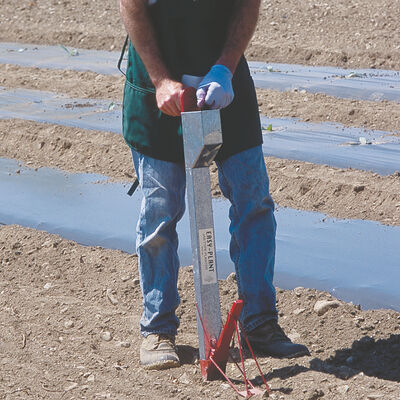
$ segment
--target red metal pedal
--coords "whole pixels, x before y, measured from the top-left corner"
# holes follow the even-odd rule
[[[236,300],[233,304],[219,338],[217,343],[210,342],[210,353],[207,360],[200,360],[201,370],[202,377],[208,380],[224,378],[235,391],[239,395],[244,398],[248,398],[263,392],[258,388],[256,388],[246,376],[244,358],[240,341],[238,326],[239,321],[239,317],[243,307],[243,300]],[[244,377],[245,391],[239,391],[238,389],[225,373],[227,361],[228,361],[230,344],[236,331],[241,360],[242,368],[235,362],[236,365]],[[242,332],[253,358],[255,361],[258,369],[266,388],[267,392],[270,393],[270,389],[261,370],[247,337],[244,332]]]
[[[235,322],[238,321],[239,316],[243,307],[243,300],[236,300],[233,304],[228,316],[227,320],[223,328],[217,343],[212,347],[209,359],[200,361],[202,376],[207,380],[212,380],[222,378],[221,374],[210,359],[211,357],[218,366],[225,372],[227,362],[229,355],[229,348],[235,329]]]

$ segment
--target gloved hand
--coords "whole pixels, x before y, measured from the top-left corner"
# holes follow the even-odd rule
[[[206,104],[212,109],[219,109],[227,107],[232,101],[234,97],[234,94],[232,86],[232,73],[226,66],[219,64],[213,66],[208,73],[199,84],[196,94],[198,107],[201,108]]]

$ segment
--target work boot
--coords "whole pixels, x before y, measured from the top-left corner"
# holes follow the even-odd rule
[[[276,320],[270,320],[248,333],[247,336],[253,351],[258,354],[280,358],[290,358],[302,356],[310,354],[308,349],[305,345],[293,343],[286,335]],[[246,349],[248,347],[243,335],[241,342]]]
[[[140,361],[143,368],[151,370],[161,370],[180,366],[180,362],[176,350],[174,336],[159,334],[151,334],[144,338],[140,350]]]

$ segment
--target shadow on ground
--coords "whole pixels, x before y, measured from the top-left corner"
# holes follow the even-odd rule
[[[375,377],[396,382],[400,382],[400,335],[391,335],[389,338],[376,340],[369,336],[365,336],[359,340],[353,342],[351,348],[348,348],[336,350],[334,355],[324,360],[317,358],[311,359],[309,368],[297,364],[295,365],[277,369],[272,372],[265,375],[267,380],[274,378],[286,379],[310,370],[331,374],[341,379],[345,380],[361,372],[368,376]]]
[[[346,380],[362,372],[368,376],[396,382],[400,382],[400,335],[391,335],[389,338],[376,340],[370,336],[366,336],[354,342],[350,348],[336,350],[334,355],[324,360],[319,358],[315,358],[310,361],[310,367],[306,367],[298,364],[276,369],[264,375],[267,382],[274,378],[278,378],[284,380],[308,371],[316,371],[333,375],[340,379]],[[257,385],[262,384],[262,379],[259,375],[252,382]],[[277,390],[283,393],[287,393],[287,388],[281,388]],[[232,380],[236,383],[244,383],[239,380]],[[251,358],[250,354],[246,354],[246,358]]]
[[[396,382],[400,382],[400,335],[391,335],[389,338],[376,340],[370,336],[366,336],[356,341],[354,341],[351,348],[337,350],[334,355],[325,360],[313,359],[310,364],[311,369],[332,374],[342,379],[346,379],[359,373],[362,372],[366,375]]]
[[[177,350],[180,361],[182,365],[185,364],[194,364],[198,359],[199,361],[199,352],[198,348],[186,345],[177,345]]]

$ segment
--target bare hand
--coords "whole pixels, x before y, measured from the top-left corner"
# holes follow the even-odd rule
[[[179,82],[168,79],[163,79],[156,87],[156,95],[157,105],[160,110],[164,113],[171,116],[181,116],[180,105],[180,95],[183,89],[183,85]]]

